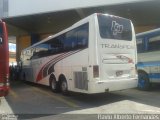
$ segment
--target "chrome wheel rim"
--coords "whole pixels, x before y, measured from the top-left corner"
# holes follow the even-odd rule
[[[55,83],[56,82],[52,81],[52,89],[54,90],[56,88]]]
[[[66,91],[67,89],[67,83],[64,81],[63,81],[61,86],[62,90],[62,91]]]

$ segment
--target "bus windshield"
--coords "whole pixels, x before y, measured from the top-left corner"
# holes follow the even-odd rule
[[[98,18],[99,26],[100,36],[105,39],[108,38],[106,39],[111,39],[122,40],[131,41],[132,39],[132,31],[131,24],[130,20],[123,18],[112,16],[106,15],[108,16],[104,15],[98,14]]]

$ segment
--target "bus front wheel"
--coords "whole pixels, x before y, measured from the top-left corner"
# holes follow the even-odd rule
[[[143,90],[149,90],[150,86],[150,82],[149,79],[148,74],[142,71],[139,71],[138,74],[138,89]]]
[[[54,92],[58,92],[59,91],[58,87],[58,83],[53,75],[52,77],[51,75],[50,80],[50,86],[52,91]]]

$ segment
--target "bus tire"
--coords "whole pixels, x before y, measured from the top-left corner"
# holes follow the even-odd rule
[[[138,89],[146,91],[150,89],[150,82],[149,77],[147,73],[142,71],[138,71]]]
[[[60,83],[60,88],[63,95],[68,95],[69,91],[68,93],[68,86],[67,82],[65,78],[63,78]]]
[[[58,92],[59,91],[58,82],[57,83],[56,79],[54,75],[51,75],[50,78],[50,87],[53,92]]]

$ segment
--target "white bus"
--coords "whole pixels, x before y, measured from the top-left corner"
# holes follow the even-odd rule
[[[149,90],[151,86],[152,83],[160,83],[160,28],[157,29],[153,30],[151,30],[146,32],[140,33],[136,35],[137,39],[137,43],[138,61],[138,66],[137,64],[139,78],[138,83],[138,88],[142,90]]]
[[[92,94],[93,93],[99,93],[124,89],[133,88],[137,86],[137,75],[135,66],[137,62],[136,51],[136,42],[134,29],[131,20],[111,15],[105,14],[95,13],[81,20],[70,27],[33,45],[23,50],[21,54],[22,68],[22,79],[36,83],[51,86],[52,91],[60,91],[65,94],[69,91],[79,92],[84,93]]]

